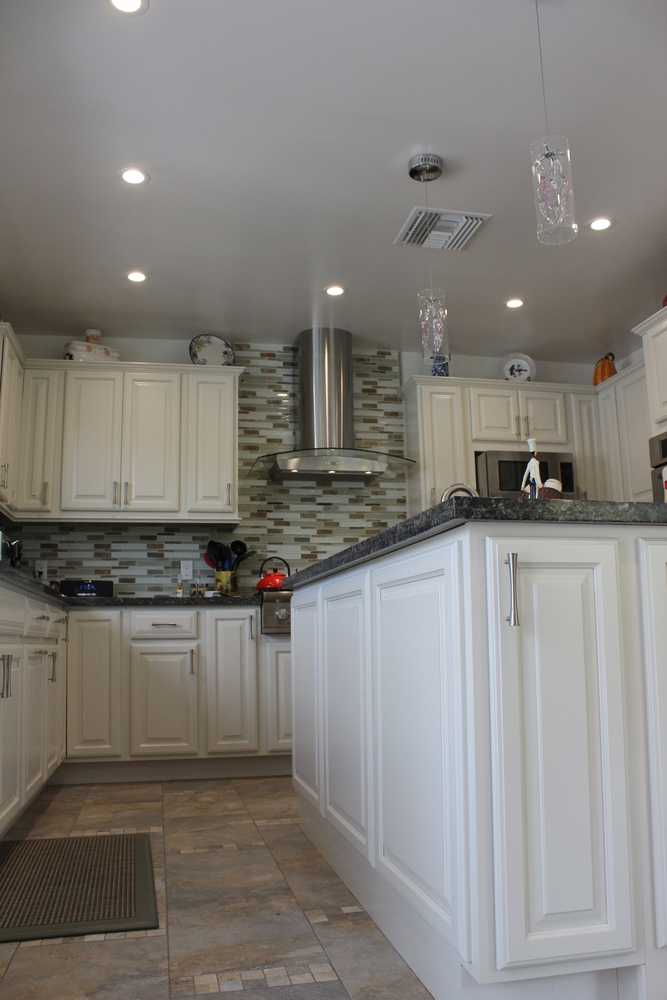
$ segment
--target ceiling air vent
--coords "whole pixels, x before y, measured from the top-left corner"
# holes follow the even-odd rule
[[[423,247],[440,250],[462,250],[469,242],[482,225],[491,217],[489,214],[441,210],[422,207],[413,208],[394,241],[394,245]]]

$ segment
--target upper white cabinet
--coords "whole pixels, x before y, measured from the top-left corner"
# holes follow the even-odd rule
[[[602,385],[598,397],[601,441],[602,445],[600,460],[604,477],[604,498],[619,501],[652,501],[652,487],[648,443],[650,432],[645,368],[641,367],[618,375]]]
[[[146,372],[139,374],[125,373],[122,442],[122,507],[127,510],[178,511],[180,504],[180,440],[181,422],[180,375],[176,373],[155,373]]]
[[[504,388],[494,385],[487,387],[477,385],[470,387],[471,436],[473,440],[509,443],[535,437],[541,445],[562,444],[568,442],[565,396],[563,392],[540,388]]]
[[[184,464],[184,488],[187,510],[194,513],[230,514],[237,510],[237,377],[227,374],[196,371],[185,376],[186,406],[186,448],[187,458]]]
[[[627,761],[622,674],[623,652],[617,543],[612,540],[573,540],[548,535],[532,538],[492,538],[487,540],[493,813],[495,884],[496,955],[498,969],[628,951],[634,948],[626,776]],[[518,621],[507,621],[513,590]],[[518,560],[512,584],[512,553]]]
[[[58,491],[60,480],[63,414],[64,373],[60,371],[44,371],[28,369],[24,376],[21,425],[22,431],[17,506],[19,510],[48,513],[58,508]]]
[[[663,432],[667,429],[667,307],[665,307],[634,328],[632,332],[642,337],[647,383],[650,429],[651,436]]]
[[[573,393],[570,397],[570,412],[575,460],[576,479],[581,496],[591,500],[600,500],[605,498],[605,488],[600,421],[599,399],[596,393]]]
[[[121,440],[123,385],[123,372],[105,370],[95,371],[75,371],[67,371],[66,379],[62,474],[62,492],[61,505],[63,510],[108,511],[119,509],[121,500]]]
[[[256,752],[258,747],[258,672],[256,626],[256,617],[253,609],[245,609],[207,613],[206,678],[206,696],[208,723],[208,753],[222,753]]]
[[[2,337],[2,365],[0,381],[0,500],[11,510],[15,508],[17,499],[19,475],[18,462],[20,448],[22,387],[23,383],[23,367],[14,340],[6,331]]]
[[[438,503],[444,490],[453,484],[463,482],[475,486],[472,465],[472,457],[468,448],[464,403],[464,389],[456,385],[450,385],[446,379],[428,379],[425,384],[415,380],[406,399],[407,427],[407,456],[417,460],[416,466],[410,468],[408,483],[409,512],[414,513]]]

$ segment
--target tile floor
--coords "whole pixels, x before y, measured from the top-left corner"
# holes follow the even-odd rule
[[[159,930],[0,945],[0,1000],[158,1000],[241,993],[246,1000],[427,1000],[428,993],[302,831],[290,778],[255,779],[58,787],[47,788],[6,837],[57,837],[122,832],[150,832],[160,917]]]

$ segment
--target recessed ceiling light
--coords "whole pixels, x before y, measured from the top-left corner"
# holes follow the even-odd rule
[[[507,308],[512,309],[516,309],[522,307],[524,304],[523,300],[517,297],[515,298],[510,298],[506,303]]]
[[[135,283],[141,283],[145,281],[147,276],[144,272],[137,270],[133,270],[127,274],[128,280]]]
[[[342,286],[336,284],[326,287],[326,294],[332,297],[337,297],[343,295],[345,290]]]
[[[590,228],[595,231],[602,231],[606,230],[611,227],[612,223],[611,219],[607,217],[599,217],[592,220],[589,224]]]
[[[148,179],[148,175],[143,171],[136,167],[129,167],[124,169],[121,175],[122,179],[127,183],[131,185],[139,185],[143,183]]]
[[[114,8],[123,13],[130,14],[144,12],[148,7],[148,0],[111,0],[111,3]]]

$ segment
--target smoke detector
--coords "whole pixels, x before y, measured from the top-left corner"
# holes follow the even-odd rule
[[[415,155],[411,158],[408,165],[409,175],[411,179],[422,183],[432,181],[441,177],[444,169],[444,159],[437,154],[425,153]]]

